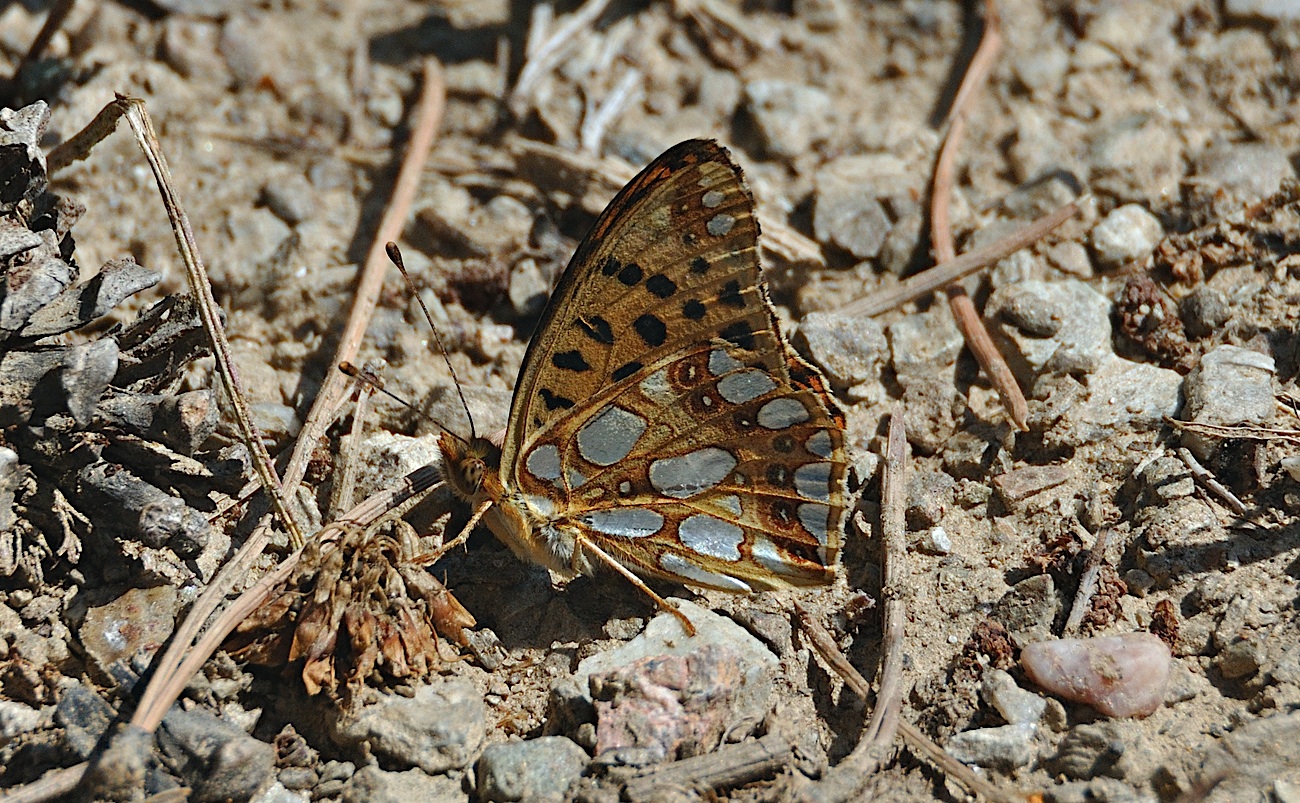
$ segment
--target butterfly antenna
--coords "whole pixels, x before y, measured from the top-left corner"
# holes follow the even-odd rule
[[[399,248],[396,243],[389,241],[385,247],[386,253],[392,263],[396,266],[406,283],[411,294],[419,306],[429,326],[439,350],[452,377],[457,392],[470,425],[471,438],[477,437],[473,418],[457,374],[437,328],[433,321],[430,313],[407,271]]]

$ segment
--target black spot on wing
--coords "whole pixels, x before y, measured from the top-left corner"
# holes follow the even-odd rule
[[[597,342],[606,345],[611,345],[615,342],[610,324],[600,316],[591,316],[587,318],[578,317],[577,321],[579,326],[586,335]]]
[[[560,409],[569,409],[575,406],[574,401],[563,396],[556,394],[547,388],[541,388],[540,394],[547,409],[552,411]]]
[[[659,298],[664,299],[671,297],[677,290],[676,284],[670,279],[662,274],[657,274],[646,281],[646,287],[651,293]]]
[[[656,316],[651,314],[645,314],[636,319],[633,325],[634,329],[646,345],[653,347],[661,346],[666,340],[667,331],[664,322]]]
[[[725,285],[719,297],[722,304],[735,308],[742,308],[746,305],[741,292],[739,281],[733,280]]]
[[[721,336],[735,345],[739,348],[752,351],[755,347],[754,331],[745,321],[739,321],[728,326],[721,331]]]
[[[617,277],[621,283],[629,287],[633,287],[641,281],[644,275],[643,271],[640,266],[635,263],[627,263],[618,273]]]
[[[576,350],[572,350],[564,352],[558,352],[552,355],[552,364],[558,368],[575,372],[583,372],[588,371],[592,368],[583,357],[580,351]]]
[[[643,368],[643,363],[636,361],[631,361],[618,368],[611,374],[614,381],[620,381],[634,374]]]
[[[707,259],[698,255],[692,260],[690,268],[693,273],[698,274],[706,273],[711,267]]]
[[[683,304],[682,311],[684,316],[691,320],[700,320],[706,315],[706,309],[703,303],[697,299],[691,299]]]

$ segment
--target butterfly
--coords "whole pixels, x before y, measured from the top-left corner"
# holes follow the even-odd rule
[[[796,353],[781,335],[761,274],[753,197],[726,149],[710,140],[688,140],[660,155],[617,194],[577,249],[548,302],[522,362],[502,445],[477,437],[440,436],[443,473],[455,495],[471,504],[492,532],[517,555],[568,578],[605,566],[623,575],[690,627],[683,617],[640,579],[667,579],[698,587],[739,593],[827,584],[834,578],[848,496],[843,416],[819,371]]]

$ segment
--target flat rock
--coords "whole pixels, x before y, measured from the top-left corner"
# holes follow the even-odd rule
[[[713,658],[702,663],[673,665],[674,670],[727,668],[737,674],[725,683],[730,705],[719,707],[726,718],[720,721],[722,735],[735,739],[751,731],[767,714],[773,681],[779,668],[779,659],[759,640],[733,621],[688,601],[676,600],[678,607],[693,623],[697,631],[694,637],[686,637],[679,621],[670,614],[662,613],[652,619],[642,634],[618,648],[594,655],[580,662],[574,674],[558,682],[552,691],[552,707],[572,724],[596,716],[596,692],[604,681],[594,680],[597,676],[608,678],[625,669],[644,675],[650,661],[667,658],[682,659],[699,655],[707,647],[719,648]],[[688,670],[678,685],[689,688],[694,681],[723,688],[706,677],[692,679]],[[687,698],[678,696],[679,702]]]
[[[343,803],[408,803],[412,801],[427,801],[439,803],[461,803],[470,799],[462,789],[460,780],[443,775],[432,776],[417,768],[401,772],[389,772],[372,765],[358,770],[343,785],[340,798]]]
[[[986,306],[985,315],[990,324],[991,334],[1005,346],[1003,352],[1013,370],[1025,385],[1031,385],[1038,374],[1047,373],[1087,374],[1096,370],[1113,352],[1110,316],[1112,305],[1109,300],[1085,283],[1076,280],[1055,281],[1027,281],[1002,287],[994,292]]]
[[[335,740],[344,745],[358,747],[364,742],[375,754],[398,765],[418,767],[428,773],[435,774],[468,766],[482,750],[487,734],[486,707],[482,697],[467,679],[452,677],[417,689],[413,697],[385,694],[378,703],[366,706],[352,719],[336,721],[333,726]]]
[[[476,766],[478,799],[487,803],[510,803],[514,801],[536,801],[540,803],[561,803],[568,799],[568,790],[582,775],[590,759],[586,752],[570,739],[560,736],[547,736],[524,741],[494,744],[485,749]]]
[[[1276,368],[1272,356],[1236,346],[1222,345],[1205,354],[1187,378],[1185,383],[1186,403],[1182,418],[1196,423],[1225,427],[1248,425],[1264,425],[1271,419],[1275,406],[1273,384]],[[1223,439],[1184,431],[1181,441],[1200,458],[1207,459],[1217,451]]]
[[[1036,727],[1032,724],[1018,724],[970,730],[958,733],[948,740],[945,746],[946,751],[959,761],[984,767],[1008,770],[1028,765],[1035,758],[1034,741]]]
[[[831,98],[827,92],[813,86],[780,80],[759,80],[747,84],[744,90],[746,107],[756,122],[766,148],[775,155],[794,158],[807,153],[815,143],[825,140],[830,134],[833,110]]]

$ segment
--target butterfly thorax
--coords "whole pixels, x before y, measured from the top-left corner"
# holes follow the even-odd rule
[[[444,478],[455,495],[475,508],[486,502],[493,503],[482,519],[496,537],[522,559],[547,568],[564,577],[590,572],[589,561],[576,550],[574,536],[562,528],[556,527],[550,518],[528,501],[526,495],[504,487],[500,473],[501,449],[489,440],[476,437],[467,441],[445,433],[440,438]]]

